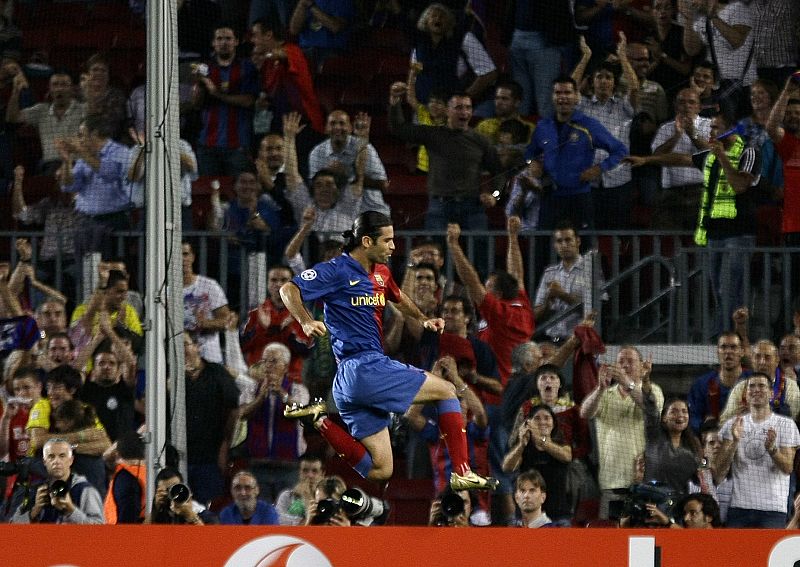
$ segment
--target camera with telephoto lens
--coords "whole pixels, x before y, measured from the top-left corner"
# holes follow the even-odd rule
[[[454,525],[456,518],[465,512],[465,505],[464,501],[460,495],[453,492],[448,491],[441,497],[440,502],[441,511],[433,518],[433,525],[442,527]]]
[[[58,479],[52,482],[48,485],[48,491],[51,498],[58,499],[64,498],[68,494],[69,490],[69,485],[66,481]]]
[[[656,481],[635,484],[626,489],[626,498],[622,501],[619,517],[629,517],[629,527],[642,527],[651,525],[646,521],[652,517],[647,509],[647,504],[655,504],[658,509],[668,517],[672,516],[673,508],[678,499],[680,494],[664,483]]]
[[[181,483],[177,483],[169,488],[168,493],[168,498],[173,502],[178,505],[186,503],[191,497],[191,492],[189,488],[186,484]]]
[[[360,488],[356,487],[346,490],[342,495],[340,501],[340,507],[352,522],[363,526],[374,525],[382,525],[388,517],[389,507],[388,503],[384,501],[369,495]]]
[[[328,523],[331,519],[340,509],[340,501],[330,498],[325,498],[317,501],[317,509],[315,514],[311,520],[311,525],[323,525]]]
[[[0,476],[8,476],[17,475],[16,483],[22,483],[26,482],[29,476],[32,459],[28,457],[20,457],[14,462],[0,461]]]

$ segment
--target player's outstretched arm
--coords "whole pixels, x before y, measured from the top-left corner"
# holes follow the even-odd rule
[[[401,291],[400,301],[396,304],[396,308],[406,317],[410,317],[419,321],[425,329],[440,332],[444,331],[444,321],[440,318],[427,318],[420,310],[410,297]]]
[[[327,333],[327,329],[323,322],[315,320],[308,312],[303,303],[302,296],[298,287],[292,282],[288,282],[280,288],[280,294],[284,304],[298,323],[300,323],[305,334],[310,337],[319,337],[323,336]]]

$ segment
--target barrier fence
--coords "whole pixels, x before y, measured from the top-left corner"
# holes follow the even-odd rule
[[[625,342],[679,344],[709,342],[719,331],[719,313],[729,313],[733,308],[728,295],[723,295],[721,305],[716,306],[711,293],[712,255],[721,253],[724,271],[729,262],[741,267],[743,304],[750,309],[753,336],[774,337],[792,328],[792,307],[800,282],[793,276],[800,266],[800,248],[761,247],[719,250],[692,246],[689,233],[619,232],[587,232],[582,235],[587,258],[594,263],[592,292],[576,310],[597,309],[605,341],[609,343]],[[243,300],[239,302],[241,316],[262,301],[266,294],[266,267],[276,262],[264,254],[236,244],[229,233],[221,231],[188,231],[183,236],[196,247],[196,272],[215,278],[226,291]],[[67,276],[83,283],[80,273],[85,268],[59,253],[47,263],[41,262],[37,254],[44,233],[32,231],[0,231],[0,250],[9,250],[9,260],[12,266],[17,262],[17,252],[12,242],[17,238],[30,238],[33,245],[33,266],[41,268],[45,264],[52,273],[52,283],[59,289]],[[504,232],[464,232],[466,252],[482,276],[505,267],[506,236]],[[526,272],[526,288],[534,302],[539,276],[544,267],[558,261],[547,232],[524,233],[520,239]],[[136,231],[114,232],[108,246],[114,256],[127,261],[133,288],[143,290],[145,251],[143,233]],[[427,239],[444,242],[443,233],[424,231],[397,231],[396,236],[397,249],[392,260],[395,274],[399,280],[409,250],[418,242]],[[541,333],[570,313],[563,313],[558,319],[536,322]],[[454,269],[448,258],[443,269],[449,281],[454,277]],[[87,289],[80,289],[77,298],[87,298]]]

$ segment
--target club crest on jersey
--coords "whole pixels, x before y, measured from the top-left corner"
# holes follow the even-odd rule
[[[300,274],[301,279],[302,279],[306,281],[314,280],[317,276],[317,272],[313,269],[307,269]]]
[[[381,275],[379,274],[374,274],[375,281],[382,287],[384,287],[384,281]]]

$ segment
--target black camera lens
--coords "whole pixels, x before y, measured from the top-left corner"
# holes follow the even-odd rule
[[[191,492],[188,486],[182,483],[178,483],[169,488],[168,495],[169,499],[177,504],[182,504],[188,501],[191,496]]]
[[[447,493],[441,499],[441,507],[444,514],[448,519],[452,519],[465,512],[465,504],[463,499],[458,494],[452,493]]]
[[[330,498],[327,498],[317,501],[317,511],[311,521],[311,524],[316,525],[320,525],[325,524],[336,514],[339,509],[339,502]]]
[[[48,488],[51,498],[59,499],[64,497],[68,494],[69,490],[69,486],[66,481],[62,480],[56,480],[50,483]]]
[[[358,487],[354,487],[347,490],[342,494],[340,502],[341,508],[351,521],[365,525],[380,525],[385,521],[389,511],[387,502],[371,496]]]

